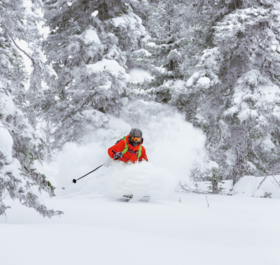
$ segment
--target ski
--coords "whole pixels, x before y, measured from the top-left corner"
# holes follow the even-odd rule
[[[133,197],[133,195],[131,194],[127,195],[123,195],[123,198],[125,198],[127,202],[131,200]],[[144,196],[138,201],[148,202],[150,200],[150,196]]]

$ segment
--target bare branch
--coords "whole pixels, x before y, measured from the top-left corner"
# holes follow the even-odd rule
[[[276,185],[275,182],[271,181],[271,183],[272,183],[277,187],[278,187],[277,183]]]
[[[252,150],[263,166],[266,170],[266,172],[269,172],[268,171],[266,167],[262,162],[262,161],[255,151],[253,147]],[[268,176],[268,174],[266,173],[266,175],[262,181],[260,183],[257,189],[261,188],[260,187],[267,178]]]
[[[275,177],[273,176],[272,176],[274,180],[276,183],[276,185],[273,181],[272,183],[274,183],[279,189],[280,187],[280,181],[277,181]]]
[[[268,176],[267,174],[260,183],[257,189],[261,188],[260,187],[266,179]]]

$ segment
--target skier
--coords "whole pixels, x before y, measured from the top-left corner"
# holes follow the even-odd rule
[[[142,131],[139,129],[133,128],[127,136],[120,140],[113,146],[108,149],[108,153],[111,158],[115,160],[119,160],[124,162],[126,163],[130,161],[130,162],[135,163],[136,161],[140,161],[140,163],[143,159],[147,161],[148,161],[145,148],[142,146],[143,140],[142,135]]]

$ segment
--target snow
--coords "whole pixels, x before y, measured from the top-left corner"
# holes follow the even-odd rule
[[[239,180],[234,187],[234,192],[236,193],[243,194],[251,196],[253,196],[255,191],[256,191],[259,185],[258,179],[254,176],[245,176]]]
[[[184,194],[177,194],[174,198],[156,203],[152,202],[148,203],[142,202],[127,203],[94,196],[83,198],[71,198],[61,197],[46,201],[50,206],[64,210],[65,214],[60,218],[46,219],[41,217],[31,209],[21,206],[17,203],[11,201],[13,208],[9,212],[8,218],[0,216],[0,235],[1,259],[4,265],[37,265],[40,259],[40,265],[55,264],[73,264],[128,265],[158,264],[165,265],[175,264],[180,265],[190,264],[203,265],[208,264],[227,265],[248,265],[279,264],[278,252],[280,231],[279,226],[280,219],[279,212],[274,209],[280,208],[278,200],[212,195],[208,195],[209,209],[204,195]]]
[[[266,78],[262,76],[258,70],[251,70],[238,79],[237,84],[235,88],[234,101],[235,104],[240,105],[242,101],[246,101],[250,100],[254,102],[257,107],[262,107],[263,104],[278,102],[279,100],[279,94],[280,90],[279,87],[273,84]]]
[[[120,198],[124,195],[133,194],[134,196],[133,201],[139,200],[144,196],[150,196],[152,201],[156,201],[165,197],[170,194],[175,190],[177,183],[176,179],[173,175],[171,170],[165,168],[155,167],[152,163],[148,162],[144,162],[133,165],[125,165],[121,162],[115,162],[109,173],[109,190],[106,194],[116,199]]]
[[[275,176],[267,176],[265,180],[261,185],[259,189],[258,188],[261,183],[265,177],[245,176],[238,181],[233,188],[232,185],[232,180],[223,180],[223,183],[219,182],[219,186],[222,190],[222,194],[227,195],[239,196],[246,197],[261,197],[265,195],[265,193],[271,193],[271,198],[280,199],[280,186],[276,184],[280,181],[280,176],[279,175]],[[209,192],[209,187],[211,184],[208,180],[203,182],[195,182],[188,186],[198,187],[197,188],[199,191]]]
[[[206,168],[211,169],[215,168],[218,169],[219,167],[219,165],[214,161],[209,161],[207,164]]]
[[[250,119],[254,119],[261,126],[267,126],[267,118],[264,114],[269,110],[277,119],[279,117],[280,109],[278,105],[280,101],[280,91],[279,87],[275,85],[268,79],[259,72],[259,70],[254,69],[247,72],[242,76],[238,79],[237,84],[234,89],[233,102],[232,107],[225,111],[224,115],[232,115],[236,114],[240,121],[244,121]],[[273,145],[267,140],[265,144],[270,148]]]
[[[115,198],[124,192],[133,194],[138,197],[144,194],[153,194],[153,199],[157,200],[167,197],[179,180],[189,181],[189,172],[195,163],[203,163],[205,158],[204,147],[205,138],[201,131],[196,129],[190,124],[185,122],[183,114],[176,113],[174,108],[152,102],[147,102],[140,100],[128,103],[125,110],[120,114],[120,118],[109,116],[109,121],[106,121],[106,126],[98,129],[88,128],[89,133],[82,142],[81,146],[73,143],[67,143],[50,164],[38,165],[40,171],[46,175],[55,186],[61,187],[65,187],[66,191],[57,191],[58,194],[62,193],[71,195],[76,194],[105,194],[110,198]],[[116,143],[115,142],[128,134],[131,128],[142,128],[144,140],[144,146],[146,149],[148,158],[150,162],[148,164],[132,165],[125,166],[114,163],[107,164],[88,177],[72,185],[71,181],[105,163],[109,160],[107,152],[108,148]],[[178,150],[185,150],[178,158]],[[89,111],[88,115],[92,115]],[[115,187],[114,191],[111,187]]]
[[[134,30],[134,34],[139,35],[137,36],[142,36],[146,35],[146,31],[144,26],[142,24],[142,19],[138,16],[135,14],[131,13],[131,14],[124,15],[117,17],[111,19],[115,27],[118,27],[127,29]]]
[[[273,176],[269,176],[258,191],[257,188],[263,177],[246,176],[237,183],[231,196],[207,194],[208,208],[205,195],[174,193],[176,184],[181,181],[191,184],[189,173],[193,165],[205,164],[205,135],[185,121],[185,117],[170,106],[136,99],[134,102],[129,102],[118,118],[93,110],[83,110],[83,115],[100,123],[100,129],[88,127],[89,133],[80,144],[67,143],[49,164],[37,165],[38,169],[47,175],[53,185],[57,187],[56,191],[57,197],[52,199],[43,196],[47,206],[56,210],[62,210],[65,214],[60,218],[45,219],[38,215],[35,211],[7,198],[3,202],[13,207],[7,211],[7,216],[0,216],[0,238],[1,260],[5,265],[37,265],[39,260],[40,265],[50,264],[55,265],[63,264],[138,265],[148,264],[175,265],[193,264],[198,265],[212,264],[219,265],[248,265],[279,264],[279,228],[280,216],[278,210],[280,202],[280,188],[276,186]],[[107,149],[130,131],[133,126],[142,129],[149,162],[131,165],[108,161]],[[106,69],[116,74],[125,70],[116,62],[112,64],[112,60],[104,60],[96,64],[88,66],[88,70],[97,73]],[[71,179],[76,179],[102,164],[106,164],[95,172],[74,184]],[[5,165],[4,170],[16,171],[21,166],[15,158],[11,165]],[[134,193],[134,198],[128,203],[118,199],[123,195]],[[230,194],[231,181],[225,181],[223,193]],[[208,191],[209,182],[198,182],[198,188]],[[173,85],[177,88],[183,89],[185,82],[176,80]],[[151,199],[149,203],[138,201],[144,195],[150,195]],[[217,162],[210,161],[207,168],[218,168]],[[272,199],[261,198],[266,192],[271,193]],[[142,79],[145,75],[144,71],[135,70]],[[12,108],[8,112],[15,112],[14,105],[8,105]],[[0,149],[2,139],[0,126]],[[280,176],[276,177],[279,182]]]
[[[278,184],[277,186],[276,180],[279,184],[280,182],[280,175],[275,175],[277,176],[268,176],[264,182],[262,184],[260,188],[263,192],[271,193],[271,197],[273,198],[280,199],[280,188]],[[262,181],[264,177],[258,177],[258,181],[260,182]],[[255,190],[254,196],[257,196],[257,192]]]
[[[183,89],[184,91],[185,85],[186,83],[184,81],[180,80],[176,80],[174,83],[174,87],[182,91]]]
[[[269,136],[268,136],[262,141],[261,146],[262,146],[264,150],[269,151],[271,151],[271,149],[275,148],[275,145],[271,140]]]
[[[54,69],[50,66],[48,65],[46,65],[46,68],[49,73],[50,76],[54,76],[56,80],[57,78],[58,80],[58,76]]]
[[[211,80],[207,77],[203,75],[206,73],[196,72],[187,80],[186,85],[188,87],[195,86],[207,88],[210,86]]]
[[[169,61],[173,60],[176,61],[180,62],[182,59],[182,55],[181,53],[176,50],[178,49],[173,49],[175,50],[171,50],[167,56],[166,59]]]
[[[185,121],[183,115],[176,112],[174,108],[159,103],[137,100],[127,104],[126,109],[120,114],[120,118],[106,116],[99,112],[89,110],[84,111],[84,115],[107,119],[106,128],[92,129],[81,144],[67,143],[50,164],[41,165],[40,171],[44,172],[56,187],[57,198],[50,199],[45,196],[44,200],[47,206],[56,210],[62,210],[65,214],[60,218],[44,219],[32,209],[22,206],[19,202],[5,198],[4,203],[13,207],[7,211],[7,216],[0,216],[0,238],[1,260],[5,265],[37,265],[40,259],[40,265],[78,264],[123,265],[141,265],[145,264],[178,265],[192,264],[201,265],[210,264],[247,265],[277,264],[279,260],[278,254],[280,232],[279,228],[280,216],[277,210],[279,206],[280,190],[271,182],[272,176],[263,183],[261,194],[256,192],[256,186],[264,178],[246,177],[236,190],[233,196],[207,195],[210,207],[207,206],[205,195],[174,193],[174,186],[180,180],[189,181],[189,172],[193,165],[204,162],[204,134]],[[73,184],[71,180],[79,177],[108,161],[107,149],[119,139],[128,133],[133,126],[143,129],[144,144],[150,162],[133,165],[124,165],[118,162],[108,163],[92,174]],[[117,199],[124,193],[134,193],[134,199],[128,203]],[[256,198],[266,192],[272,192],[272,199]],[[137,200],[144,195],[152,195],[149,203]],[[225,194],[230,190],[230,180],[224,184],[227,188]],[[198,183],[205,187],[209,186],[208,182]],[[16,167],[16,160],[11,169]],[[212,160],[212,167],[216,166]]]
[[[233,114],[238,113],[239,110],[237,106],[234,106],[228,109],[224,112],[224,115],[227,116],[227,115],[230,116],[235,115]]]
[[[154,67],[159,73],[163,73],[162,74],[167,72],[166,68],[162,67]]]
[[[104,114],[96,110],[90,109],[92,110],[83,110],[82,113],[84,116],[85,120],[90,121],[94,124],[95,124],[96,127],[101,127],[105,125],[103,124],[109,122],[109,118]]]
[[[13,116],[15,114],[16,110],[15,106],[11,97],[7,91],[8,94],[6,94],[2,92],[0,92],[0,112],[1,114],[6,116],[11,115]]]
[[[196,72],[187,80],[186,85],[187,87],[191,87],[194,83],[199,77],[199,74],[200,73]]]
[[[20,179],[21,177],[20,178],[20,173],[21,173],[19,169],[21,168],[21,164],[20,163],[17,159],[13,158],[8,162],[11,164],[7,164],[3,166],[0,170],[0,174],[5,174],[7,172],[11,172],[12,174]]]
[[[205,87],[209,87],[210,83],[210,79],[207,77],[202,77],[198,79],[197,84]]]
[[[0,153],[5,156],[5,157],[8,162],[12,160],[12,151],[13,141],[12,137],[9,132],[4,126],[0,120]]]
[[[219,50],[219,48],[215,47],[216,48],[208,49],[204,50],[201,58],[199,62],[196,66],[194,70],[190,70],[194,72],[193,73],[191,77],[187,80],[187,87],[195,86],[198,88],[209,88],[209,86],[212,86],[217,84],[221,82],[218,76],[220,69],[220,61],[222,60],[222,56]]]
[[[32,62],[29,57],[26,56],[26,54],[19,50],[20,53],[23,58],[24,64],[25,64],[25,68],[29,76],[31,74],[33,69]],[[32,51],[29,46],[28,48],[28,43],[26,41],[22,40],[17,40],[17,44],[21,47],[21,49],[28,53],[30,56],[32,53]],[[29,82],[27,81],[26,88],[25,87],[26,91],[28,88]]]
[[[207,49],[203,51],[203,54],[200,61],[199,66],[203,65],[204,67],[216,73],[219,71],[219,62],[221,59],[221,54],[218,47],[215,47],[211,49]]]
[[[23,2],[23,9],[26,16],[32,16],[30,17],[38,18],[39,16],[40,15],[36,13],[39,11],[35,9],[35,11],[33,5],[33,4],[31,0],[26,0],[21,2]]]
[[[257,170],[257,168],[252,162],[248,161],[247,162],[249,172],[250,170],[255,171]]]
[[[146,44],[147,47],[151,47],[151,48],[156,46],[156,44],[154,42],[150,42]]]
[[[100,45],[101,43],[101,42],[97,34],[95,29],[91,28],[90,28],[86,30],[84,34],[84,40],[85,44],[88,44],[86,45],[93,43]]]
[[[142,48],[142,49],[137,50],[133,52],[134,55],[138,57],[146,57],[151,56],[151,53],[147,51],[147,50]]]
[[[129,80],[129,75],[127,74],[126,73],[124,68],[120,66],[118,62],[114,60],[112,60],[104,59],[94,64],[92,64],[86,65],[87,69],[89,73],[96,73],[106,71],[108,71],[113,75],[117,77],[120,73],[126,80]]]
[[[129,82],[134,83],[143,83],[145,80],[150,81],[154,78],[148,72],[143,69],[139,68],[133,68],[129,73],[130,76],[129,81]]]
[[[99,11],[97,10],[96,10],[90,15],[96,17],[98,15]]]

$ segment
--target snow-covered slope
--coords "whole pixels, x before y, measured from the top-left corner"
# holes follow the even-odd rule
[[[237,265],[262,265],[266,264],[273,265],[279,264],[280,231],[279,227],[280,219],[279,208],[280,200],[212,195],[208,195],[209,209],[204,195],[182,195],[178,194],[168,199],[153,203],[140,202],[128,203],[102,197],[72,198],[58,198],[47,201],[47,204],[65,211],[65,215],[51,219],[44,219],[33,210],[21,206],[15,202],[7,217],[0,217],[0,235],[1,264],[10,265],[45,265],[49,264],[56,265],[64,264],[69,265],[81,264],[86,265],[96,264],[101,265],[152,265],[156,264],[167,265],[173,264],[180,265],[190,264],[195,265]],[[178,203],[180,196],[182,203]]]
[[[7,204],[12,206],[7,217],[0,216],[0,236],[1,264],[10,265],[62,265],[90,264],[107,265],[152,265],[157,264],[164,265],[177,264],[205,265],[213,264],[218,265],[279,264],[280,216],[279,212],[280,200],[235,196],[207,195],[208,206],[205,195],[173,193],[174,184],[181,180],[188,181],[188,173],[193,164],[203,162],[204,156],[203,148],[204,138],[202,134],[184,121],[183,117],[170,108],[163,105],[139,101],[127,105],[126,112],[122,113],[122,120],[111,117],[107,129],[101,129],[89,134],[81,145],[70,143],[65,146],[62,152],[58,153],[52,163],[41,166],[40,170],[48,176],[56,186],[58,197],[54,199],[45,198],[46,206],[56,209],[63,210],[65,214],[60,218],[44,219],[34,211],[8,199]],[[75,184],[71,183],[73,178],[77,178],[108,160],[107,148],[129,131],[131,127],[139,127],[143,130],[149,163],[124,166],[118,163],[105,166]],[[116,199],[126,192],[133,193],[137,199],[128,203]],[[138,202],[137,198],[148,194],[152,196],[151,202]]]
[[[0,246],[1,264],[8,265],[62,265],[90,265],[94,264],[103,265],[168,265],[172,264],[181,265],[213,265],[249,265],[279,265],[280,216],[279,212],[280,200],[235,196],[203,195],[173,193],[178,180],[189,181],[189,171],[194,164],[204,163],[205,156],[203,148],[205,139],[202,133],[184,121],[184,117],[168,106],[139,100],[128,104],[120,118],[110,117],[107,128],[90,131],[80,145],[69,142],[50,164],[37,165],[38,169],[47,175],[56,188],[57,198],[51,199],[45,198],[46,206],[56,209],[63,210],[65,214],[60,218],[44,219],[34,211],[6,198],[7,204],[12,206],[6,216],[0,216]],[[150,162],[133,165],[125,165],[118,163],[110,163],[75,184],[71,180],[77,178],[108,161],[107,149],[119,139],[126,135],[132,127],[142,128],[144,135],[144,144]],[[125,193],[134,193],[134,199],[128,203],[117,199]],[[138,202],[142,195],[151,195],[151,202]]]

